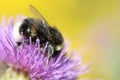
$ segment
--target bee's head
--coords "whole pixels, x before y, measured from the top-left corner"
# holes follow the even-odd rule
[[[35,23],[33,19],[31,18],[27,18],[26,20],[25,18],[19,29],[19,34],[22,35],[23,35],[23,37],[27,38],[36,36],[36,31],[34,23],[35,25]]]
[[[29,37],[33,37],[36,36],[36,30],[34,26],[34,20],[30,18],[27,18],[21,21],[16,23],[13,28],[13,37],[17,43],[18,42],[21,40],[22,36],[27,39],[29,39]]]

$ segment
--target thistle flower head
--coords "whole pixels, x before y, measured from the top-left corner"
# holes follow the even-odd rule
[[[37,39],[35,44],[32,44],[32,41],[30,37],[29,41],[30,39],[30,43],[29,45],[24,42],[24,39],[22,39],[22,43],[20,47],[19,47],[14,44],[15,42],[12,37],[11,32],[12,34],[13,20],[14,19],[10,19],[8,25],[8,27],[2,29],[2,27],[0,30],[2,34],[0,38],[0,61],[4,62],[10,66],[12,68],[16,70],[14,71],[19,71],[24,73],[26,75],[32,80],[76,80],[78,76],[80,76],[85,73],[88,66],[81,66],[82,61],[78,59],[80,58],[79,57],[77,58],[71,59],[72,55],[74,55],[74,53],[69,56],[67,56],[66,45],[64,47],[62,51],[61,51],[59,56],[51,58],[51,59],[48,65],[46,65],[48,58],[46,55],[45,57],[47,46],[48,43],[47,42],[43,50],[41,52],[40,45],[40,39]]]

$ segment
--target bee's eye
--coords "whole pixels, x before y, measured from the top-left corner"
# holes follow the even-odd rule
[[[23,31],[24,35],[25,37],[26,35],[26,37],[31,35],[31,30],[29,26],[28,29],[27,27],[24,33]]]
[[[29,33],[30,33],[30,28],[28,28],[26,32]]]

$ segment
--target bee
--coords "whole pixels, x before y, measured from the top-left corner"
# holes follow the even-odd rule
[[[25,43],[30,44],[29,42],[29,38],[30,36],[33,44],[35,43],[37,38],[40,40],[40,47],[43,48],[44,48],[45,45],[48,41],[47,52],[48,60],[49,62],[50,58],[55,56],[59,55],[59,54],[63,47],[63,43],[64,43],[63,37],[59,30],[55,27],[50,26],[46,20],[34,6],[30,5],[29,7],[31,12],[38,18],[34,18],[30,17],[26,18],[23,20],[15,24],[13,28],[13,36],[16,41],[17,45],[19,46],[21,45],[21,41],[22,37],[23,36],[25,40]]]

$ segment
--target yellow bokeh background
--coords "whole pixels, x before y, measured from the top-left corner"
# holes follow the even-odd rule
[[[84,54],[77,54],[82,56],[85,63],[91,63],[91,69],[94,70],[90,73],[84,76],[89,78],[92,80],[98,79],[99,80],[120,80],[120,76],[119,78],[120,72],[119,66],[120,62],[120,48],[119,50],[120,44],[120,37],[119,39],[120,29],[120,11],[120,1],[118,0],[1,0],[0,3],[0,16],[1,18],[4,14],[8,17],[12,16],[17,17],[15,16],[23,14],[21,15],[34,16],[30,13],[29,8],[29,4],[31,4],[35,6],[41,13],[52,26],[56,26],[62,33],[67,40],[71,43],[71,47],[70,48],[71,50],[75,50],[81,53],[84,52]]]

